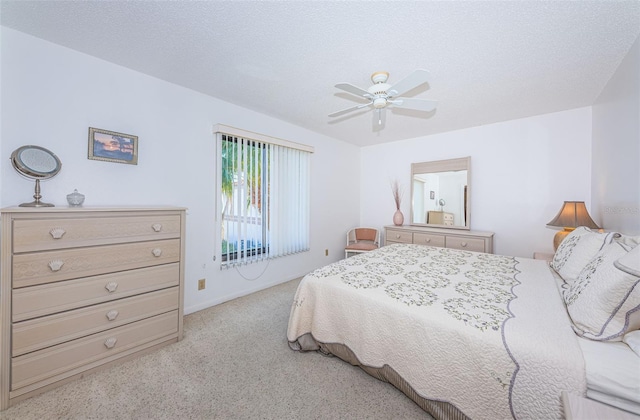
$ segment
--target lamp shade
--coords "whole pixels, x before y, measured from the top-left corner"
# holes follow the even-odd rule
[[[583,226],[594,229],[601,229],[592,219],[589,214],[583,201],[565,201],[560,211],[553,220],[547,223],[547,226],[553,226],[567,228],[575,228],[581,226]]]

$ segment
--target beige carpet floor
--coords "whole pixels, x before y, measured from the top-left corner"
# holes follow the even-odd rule
[[[334,357],[326,357],[316,353],[301,353],[290,350],[285,338],[291,302],[299,281],[295,280],[186,316],[183,340],[153,353],[86,377],[20,403],[1,413],[0,419],[250,419],[430,419],[419,407],[395,388]]]

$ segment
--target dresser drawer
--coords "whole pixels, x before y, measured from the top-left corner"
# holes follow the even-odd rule
[[[155,241],[117,245],[111,245],[65,250],[20,254],[13,256],[13,287],[17,288],[107,273],[176,262],[180,260],[180,239],[172,239],[171,240]]]
[[[170,288],[149,293],[65,312],[58,314],[20,322],[13,324],[13,355],[17,356],[51,346],[150,317],[178,309],[179,293],[178,287]]]
[[[486,252],[485,247],[485,241],[481,239],[464,237],[458,237],[446,236],[446,247],[449,248],[479,252]]]
[[[180,277],[179,263],[162,265],[122,272],[77,279],[17,289],[13,293],[13,314],[12,321],[16,322],[109,301],[178,285]]]
[[[180,234],[181,221],[179,215],[151,215],[149,216],[136,216],[97,218],[54,218],[27,220],[15,220],[13,227],[13,252],[18,253],[68,248],[163,239],[178,238]]]
[[[445,247],[445,235],[440,235],[421,233],[413,233],[413,243],[416,244],[432,246],[439,247]]]
[[[389,243],[393,242],[394,243],[412,243],[413,239],[413,234],[410,232],[408,232],[397,230],[388,229],[386,232],[386,239]]]
[[[171,312],[72,341],[24,355],[12,358],[11,390],[14,391],[32,384],[50,379],[52,382],[80,372],[89,368],[102,359],[111,357],[151,341],[177,333],[178,329],[178,311]]]

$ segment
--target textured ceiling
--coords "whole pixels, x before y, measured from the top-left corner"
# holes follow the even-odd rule
[[[1,1],[1,25],[6,26],[277,118],[360,146],[409,138],[591,105],[640,33],[640,1],[392,1],[187,1]],[[372,111],[361,110],[338,118],[327,117],[330,113],[359,104],[357,98],[333,87],[337,82],[346,82],[367,89],[372,71],[388,70],[391,85],[420,67],[431,72],[430,82],[404,95],[440,101],[436,111],[429,113],[396,109],[388,113],[383,130],[374,128]]]

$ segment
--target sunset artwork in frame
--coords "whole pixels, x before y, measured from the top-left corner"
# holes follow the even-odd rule
[[[94,160],[137,165],[138,157],[138,137],[131,135],[89,127],[88,152],[88,158]]]

